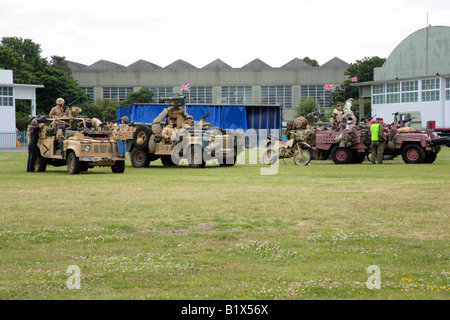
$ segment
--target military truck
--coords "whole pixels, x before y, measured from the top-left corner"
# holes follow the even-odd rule
[[[58,166],[67,166],[68,173],[73,174],[78,174],[91,168],[96,167],[111,167],[113,173],[123,173],[125,169],[125,157],[118,157],[117,145],[112,136],[112,128],[104,125],[101,121],[95,118],[91,119],[83,116],[72,116],[81,113],[81,108],[69,106],[66,110],[66,116],[59,118],[47,118],[43,116],[30,117],[30,121],[34,119],[41,123],[45,123],[45,126],[40,130],[38,144],[39,150],[39,154],[34,165],[34,171],[45,172],[47,165]]]
[[[394,117],[394,122],[400,122],[400,121],[404,122],[406,126],[411,127],[417,130],[424,130],[429,129],[441,137],[445,137],[450,136],[450,128],[438,127],[435,126],[435,121],[427,121],[426,128],[423,128],[422,123],[421,112],[418,110],[404,110],[393,113]],[[446,145],[450,148],[450,143]]]
[[[370,132],[368,124],[367,126],[357,126],[352,130],[326,130],[316,129],[313,135],[312,141],[306,141],[312,144],[312,149],[324,159],[330,156],[334,163],[339,164],[362,163],[367,156],[371,153],[370,142]],[[385,159],[392,159],[400,155],[405,163],[433,163],[436,159],[442,145],[450,142],[450,137],[440,138],[430,130],[422,131],[418,131],[411,128],[407,130],[402,130],[395,121],[388,129],[386,146],[384,152]]]
[[[177,166],[182,159],[186,159],[191,168],[203,168],[210,159],[217,159],[221,166],[233,166],[236,162],[237,155],[244,150],[244,135],[239,131],[229,132],[219,127],[214,127],[205,121],[209,114],[194,122],[191,116],[187,114],[184,106],[186,96],[176,94],[171,97],[160,98],[159,103],[172,103],[169,107],[164,109],[151,123],[139,123],[131,122],[129,136],[127,140],[127,150],[130,154],[131,163],[135,167],[148,167],[151,162],[161,159],[163,166]],[[175,133],[175,140],[168,141],[162,137],[163,128],[168,125],[169,121],[173,122]]]

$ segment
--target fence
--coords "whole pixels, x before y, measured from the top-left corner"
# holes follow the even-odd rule
[[[19,131],[15,132],[0,132],[0,152],[7,151],[26,151],[28,142],[27,133],[26,131]]]

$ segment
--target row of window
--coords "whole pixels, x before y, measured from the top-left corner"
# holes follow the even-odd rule
[[[292,86],[261,86],[261,104],[276,105],[282,105],[286,107],[292,107]],[[226,104],[253,104],[252,86],[222,86],[221,103]],[[331,91],[325,89],[324,85],[308,85],[301,86],[300,95],[301,98],[312,98],[318,102],[321,106],[327,107],[330,103]],[[213,87],[191,87],[189,92],[183,92],[187,97],[186,104],[213,104]],[[125,100],[128,94],[133,92],[133,88],[119,87],[105,87],[103,90],[103,98],[118,101]],[[153,101],[157,102],[161,98],[173,95],[173,87],[150,87],[149,89],[154,92]],[[89,102],[94,102],[94,88],[81,88],[90,98]]]
[[[387,104],[402,103],[419,102],[419,97],[421,102],[425,102],[440,101],[441,83],[440,78],[434,78],[430,79],[406,81],[376,85],[372,86],[372,104]],[[446,78],[444,82],[445,88],[445,97],[442,99],[450,100],[450,78]]]
[[[13,88],[11,87],[0,87],[0,106],[14,106],[13,92]]]

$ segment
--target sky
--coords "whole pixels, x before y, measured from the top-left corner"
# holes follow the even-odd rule
[[[429,25],[450,26],[450,0],[322,0],[318,1],[288,0],[234,0],[220,1],[192,0],[188,1],[176,0],[79,0],[75,1],[57,0],[22,1],[0,0],[0,37],[19,37],[40,44],[43,57],[64,56],[67,60],[90,65],[102,59],[126,66],[142,59],[164,67],[179,59],[183,60],[201,68],[218,58],[234,68],[239,68],[258,58],[273,67],[280,67],[295,58],[309,57],[318,61],[320,66],[336,56],[350,64],[368,57],[387,58],[399,43],[412,33]]]

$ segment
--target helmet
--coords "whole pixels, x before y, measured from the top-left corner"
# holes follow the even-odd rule
[[[126,116],[125,116],[121,118],[123,119],[122,120],[126,123],[130,122],[129,121],[129,118]]]
[[[56,103],[57,105],[62,104],[66,103],[65,102],[63,98],[58,98],[56,101]]]

